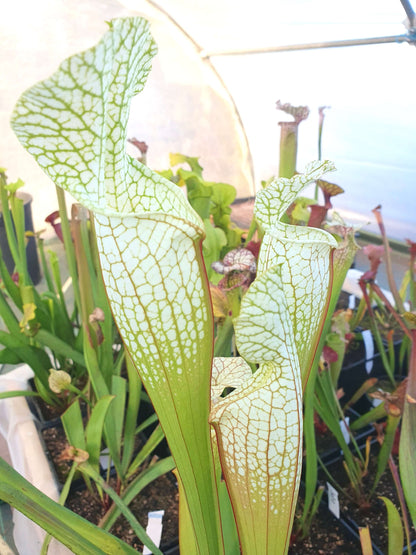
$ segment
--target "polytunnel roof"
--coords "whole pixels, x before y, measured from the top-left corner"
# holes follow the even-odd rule
[[[310,107],[310,117],[299,126],[298,171],[318,156],[318,107],[326,106],[321,155],[334,161],[338,171],[329,178],[345,188],[346,193],[336,198],[333,203],[356,222],[372,220],[371,209],[381,203],[390,235],[399,239],[415,238],[414,222],[416,163],[414,158],[416,113],[414,106],[415,64],[414,32],[406,17],[405,7],[412,8],[406,0],[351,0],[342,4],[328,0],[258,0],[254,2],[246,0],[70,0],[63,2],[44,0],[34,3],[26,0],[10,6],[0,25],[3,56],[1,62],[2,75],[10,76],[0,84],[1,101],[2,137],[0,165],[7,167],[11,178],[19,177],[35,185],[38,192],[46,191],[50,185],[8,129],[8,118],[18,96],[24,89],[53,72],[63,58],[95,44],[106,30],[104,21],[116,17],[141,14],[148,18],[159,49],[147,86],[132,104],[129,134],[149,143],[148,164],[155,169],[167,169],[169,152],[178,152],[199,157],[207,179],[230,182],[236,186],[240,197],[252,196],[260,187],[261,181],[277,174],[279,161],[279,122],[289,117],[276,109],[276,100]],[[339,41],[382,38],[379,44],[334,47]],[[330,41],[332,48],[314,48]],[[39,218],[46,208],[39,203]]]

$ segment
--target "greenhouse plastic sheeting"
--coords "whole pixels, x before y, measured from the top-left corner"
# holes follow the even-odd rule
[[[93,45],[105,30],[104,20],[125,15],[143,15],[150,20],[159,51],[147,86],[133,103],[128,133],[149,144],[148,164],[155,169],[164,169],[169,165],[168,152],[178,152],[199,157],[207,179],[231,182],[236,186],[240,197],[250,196],[261,187],[261,181],[277,174],[279,161],[279,122],[289,117],[276,109],[276,100],[310,107],[310,117],[299,126],[298,171],[318,155],[318,107],[326,106],[321,155],[334,161],[338,171],[329,178],[345,188],[346,193],[333,200],[348,220],[365,222],[373,220],[371,209],[381,203],[389,234],[399,239],[415,238],[414,226],[416,166],[414,155],[416,145],[414,96],[416,51],[414,44],[398,43],[257,53],[246,52],[309,43],[406,35],[405,12],[399,0],[374,0],[339,3],[328,0],[259,0],[252,2],[245,0],[166,0],[157,2],[146,0],[70,0],[63,2],[44,0],[34,3],[22,0],[9,4],[1,23],[2,47],[1,70],[6,77],[1,84],[2,157],[0,164],[8,168],[12,179],[18,176],[37,188],[39,198],[51,186],[19,145],[7,128],[11,110],[19,94],[34,82],[49,75],[64,57]],[[40,204],[37,217],[47,208]]]

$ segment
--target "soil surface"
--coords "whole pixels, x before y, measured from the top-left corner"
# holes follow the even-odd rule
[[[289,549],[289,555],[361,555],[361,550],[357,542],[350,538],[341,525],[329,512],[323,505],[315,516],[308,534],[306,538],[302,540],[293,538],[292,543]]]
[[[149,511],[164,510],[161,544],[162,550],[169,549],[169,553],[175,553],[172,547],[178,544],[178,493],[176,481],[173,474],[169,473],[155,480],[144,489],[132,502],[129,507],[142,526],[146,529]],[[74,481],[65,506],[96,525],[103,516],[111,504],[101,501],[97,492],[91,493],[86,487],[82,477],[78,476]],[[61,456],[68,445],[63,428],[59,426],[43,428],[41,433],[48,455],[58,480],[59,484],[63,485],[68,474],[72,463],[67,460],[62,460]],[[124,517],[120,517],[109,531],[133,547],[141,550],[143,546],[134,533],[129,524]],[[110,486],[117,489],[116,479],[110,477]]]
[[[378,446],[373,444],[371,448],[373,452],[368,469],[362,479],[362,496],[355,495],[346,478],[346,474],[342,467],[341,461],[329,466],[329,471],[338,483],[344,487],[345,495],[340,492],[339,497],[341,516],[351,527],[358,531],[358,527],[368,526],[373,544],[379,551],[375,550],[375,553],[388,553],[388,540],[387,513],[385,504],[379,497],[386,497],[392,501],[401,514],[400,503],[389,466],[379,481],[373,494],[370,495],[377,469],[377,458]],[[416,533],[414,528],[410,525],[410,540],[414,554],[416,551]],[[398,465],[397,459],[394,464]],[[355,503],[351,498],[355,498]]]
[[[164,510],[161,544],[161,550],[171,549],[178,541],[178,491],[174,479],[169,475],[165,475],[151,482],[133,501],[129,507],[140,523],[146,529],[149,511]],[[68,508],[92,522],[96,525],[105,513],[105,508],[97,496],[90,493],[84,488],[71,492],[66,504]],[[143,546],[134,533],[129,524],[124,517],[120,517],[109,531],[136,549],[141,551]]]
[[[178,534],[178,494],[175,481],[171,475],[165,475],[151,483],[129,506],[144,528],[147,524],[147,515],[150,510],[164,510],[162,539],[161,546],[163,552],[175,553],[173,546],[177,544]],[[315,517],[308,536],[305,540],[294,542],[289,551],[289,555],[317,555],[321,554],[341,555],[346,554],[353,555],[362,553],[356,543],[347,536],[337,521],[326,509],[322,508]],[[96,524],[105,513],[105,507],[100,500],[98,495],[91,494],[78,479],[78,486],[72,489],[66,504],[68,508],[92,522]],[[62,483],[69,469],[69,464],[64,461],[57,461],[67,445],[63,431],[59,428],[50,428],[43,430],[44,441],[51,459],[58,468]],[[136,537],[127,521],[121,516],[112,528],[111,532],[136,549],[141,550],[142,545]],[[112,486],[116,485],[112,479]]]
[[[170,547],[177,544],[178,532],[178,493],[174,475],[168,474],[154,481],[131,503],[130,508],[144,528],[146,528],[148,511],[165,510],[161,548],[164,553],[179,553]],[[303,541],[294,537],[288,555],[317,555],[321,554],[340,555],[361,555],[358,540],[353,538],[323,504],[312,522],[308,536]],[[378,500],[378,496],[385,496],[392,500],[398,508],[399,504],[389,470],[387,470],[369,504],[364,510],[347,499],[340,496],[340,512],[359,526],[369,526],[372,539],[381,551],[375,553],[387,553],[387,519],[384,504]],[[71,510],[97,524],[106,510],[98,495],[91,494],[85,487],[79,478],[72,489],[66,504]],[[49,456],[54,465],[61,484],[63,484],[70,467],[69,462],[59,459],[67,446],[66,439],[62,427],[43,428],[42,434]],[[110,531],[137,549],[141,551],[142,545],[136,537],[127,521],[121,516]],[[330,469],[337,481],[347,486],[341,460]],[[375,473],[375,467],[370,467],[368,474],[362,481],[367,490]],[[414,550],[416,553],[416,533],[411,537],[415,542]],[[372,459],[376,465],[376,450]],[[116,488],[115,478],[110,483]]]

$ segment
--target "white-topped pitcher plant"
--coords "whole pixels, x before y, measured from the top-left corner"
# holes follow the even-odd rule
[[[105,285],[117,326],[158,415],[176,465],[181,495],[181,514],[192,522],[191,531],[183,526],[179,534],[183,553],[222,554],[230,527],[222,517],[218,491],[224,479],[236,525],[239,546],[234,550],[249,555],[287,553],[299,486],[302,451],[302,394],[317,350],[328,309],[332,283],[332,253],[337,241],[324,230],[281,224],[282,215],[303,188],[334,168],[330,162],[312,162],[301,176],[275,180],[257,195],[254,214],[264,233],[256,277],[243,298],[239,317],[234,321],[237,349],[242,358],[222,358],[213,360],[214,328],[209,286],[201,252],[205,227],[179,188],[125,153],[126,131],[131,98],[143,89],[156,50],[147,22],[139,17],[113,20],[108,31],[94,48],[66,60],[54,75],[24,93],[15,108],[11,124],[20,141],[51,179],[92,212]],[[234,388],[227,396],[222,395],[225,388]]]

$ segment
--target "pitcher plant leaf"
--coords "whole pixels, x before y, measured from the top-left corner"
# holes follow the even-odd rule
[[[169,442],[185,491],[201,553],[221,551],[218,505],[208,423],[213,334],[213,319],[208,285],[201,252],[203,223],[179,188],[126,154],[126,134],[131,98],[142,90],[150,70],[152,57],[156,54],[156,46],[150,34],[148,22],[139,17],[112,20],[109,30],[95,47],[65,60],[54,75],[23,94],[14,111],[12,125],[20,141],[57,185],[69,191],[76,200],[93,211],[100,259],[105,283],[116,323],[156,410]]]
[[[332,284],[332,253],[337,244],[335,238],[324,230],[286,224],[281,222],[281,217],[302,189],[307,185],[320,178],[324,173],[335,170],[333,164],[327,161],[317,161],[309,164],[305,169],[305,173],[295,175],[292,179],[281,178],[274,181],[258,194],[255,203],[255,216],[266,232],[263,240],[258,263],[258,275],[271,266],[282,264],[282,285],[294,326],[295,338],[302,375],[303,388],[305,386],[325,318]]]

